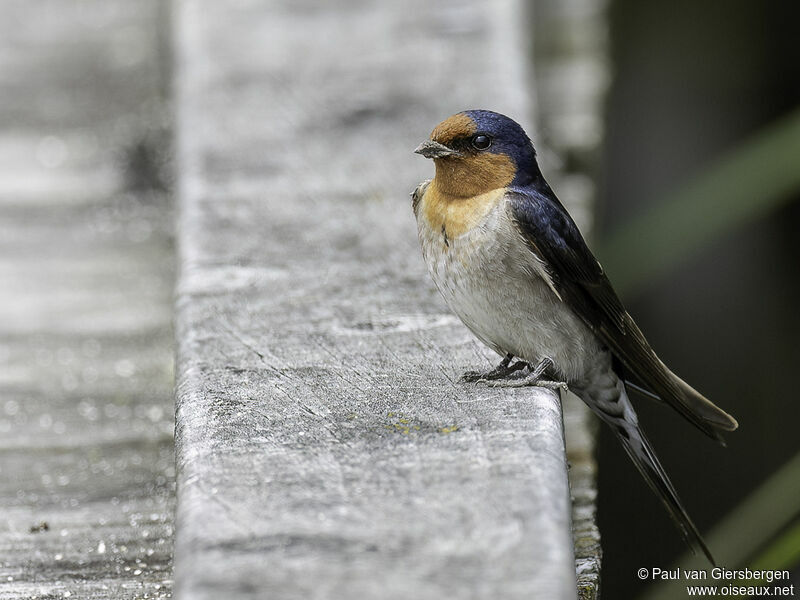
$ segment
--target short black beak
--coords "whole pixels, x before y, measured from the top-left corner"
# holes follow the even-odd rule
[[[423,156],[424,157],[434,159],[443,158],[449,156],[458,155],[459,153],[444,145],[434,141],[428,140],[421,143],[414,151],[414,152]]]

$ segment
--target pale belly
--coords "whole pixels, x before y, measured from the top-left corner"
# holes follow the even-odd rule
[[[509,220],[504,203],[500,202],[480,224],[458,237],[445,240],[443,233],[431,230],[422,217],[418,221],[418,230],[424,258],[434,281],[449,307],[480,340],[501,355],[511,354],[534,364],[543,357],[551,358],[564,381],[578,380],[588,372],[601,349],[595,336],[558,297],[543,276],[542,265],[521,238]]]

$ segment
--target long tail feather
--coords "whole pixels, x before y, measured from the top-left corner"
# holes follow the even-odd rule
[[[683,506],[681,501],[671,481],[659,461],[651,445],[638,425],[633,432],[627,427],[616,426],[612,425],[625,450],[650,487],[659,498],[676,524],[683,538],[694,552],[701,551],[708,559],[712,565],[717,566],[715,560],[694,523]]]
[[[622,444],[626,452],[651,489],[659,498],[676,524],[683,538],[694,552],[702,552],[715,567],[715,560],[695,525],[683,505],[671,481],[638,423],[638,418],[627,396],[623,382],[611,370],[596,376],[588,386],[578,387],[576,391],[586,403],[598,416],[610,426]]]

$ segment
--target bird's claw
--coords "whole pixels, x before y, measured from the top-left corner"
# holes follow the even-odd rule
[[[531,370],[531,372],[522,378],[512,379],[501,379],[494,381],[487,381],[483,379],[490,387],[504,387],[515,388],[535,386],[553,390],[560,389],[567,391],[568,389],[566,382],[555,381],[543,379],[545,373],[554,366],[553,360],[548,357],[543,357]],[[524,363],[524,364],[530,368],[530,364]]]
[[[508,380],[486,381],[486,384],[491,387],[502,388],[540,387],[553,390],[560,389],[564,391],[568,391],[568,387],[566,382],[544,380],[529,376],[524,378],[515,380]]]
[[[478,371],[466,371],[461,375],[460,380],[464,382],[478,382],[483,381],[484,374]]]
[[[465,382],[484,383],[491,380],[503,379],[516,372],[529,366],[527,362],[521,360],[511,365],[513,356],[508,354],[499,365],[487,372],[468,371],[463,374],[460,379]]]

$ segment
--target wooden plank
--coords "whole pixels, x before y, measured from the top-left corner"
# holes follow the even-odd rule
[[[560,401],[543,390],[497,390],[459,383],[460,372],[496,361],[446,309],[429,280],[420,257],[408,192],[431,173],[431,165],[410,153],[440,119],[465,108],[489,107],[530,122],[519,2],[390,2],[287,3],[242,1],[235,4],[181,0],[176,9],[177,106],[181,203],[177,336],[178,342],[177,447],[179,492],[175,590],[178,598],[575,598],[576,586]]]

